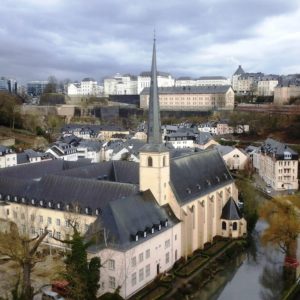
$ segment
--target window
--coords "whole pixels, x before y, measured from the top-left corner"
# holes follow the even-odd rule
[[[60,219],[56,219],[56,225],[59,226],[60,226],[61,222]]]
[[[6,212],[7,216],[9,216],[9,209],[7,209]]]
[[[144,278],[144,269],[143,268],[139,270],[139,282],[141,282]]]
[[[40,215],[39,218],[39,222],[42,223],[43,223],[43,216]]]
[[[233,230],[237,230],[237,222],[233,222]]]
[[[146,259],[150,257],[150,249],[147,249],[146,252],[146,256],[145,254]]]
[[[23,219],[25,219],[25,214],[23,213],[21,213],[21,219],[25,220]]]
[[[56,232],[56,237],[57,239],[61,239],[61,233],[60,232]]]
[[[175,242],[177,239],[177,234],[175,234]]]
[[[35,221],[35,215],[33,214],[32,213],[30,217],[31,221]]]
[[[139,263],[143,261],[143,253],[140,253],[139,256]]]
[[[168,264],[170,260],[170,254],[168,251],[165,256],[166,264]]]
[[[134,286],[136,285],[137,281],[136,272],[132,273],[131,281],[131,285]]]
[[[166,166],[166,157],[164,155],[163,160],[163,166]]]
[[[34,235],[35,233],[35,228],[33,227],[31,227],[31,234]]]
[[[153,166],[153,161],[152,157],[148,157],[148,166],[151,167]]]
[[[170,240],[169,238],[166,242],[165,240],[165,248],[166,250],[169,246],[170,248]]]
[[[115,283],[115,277],[109,276],[109,288],[114,289],[115,289],[116,284]]]
[[[177,258],[178,254],[177,249],[175,251],[175,261],[177,261],[178,257]]]
[[[68,227],[70,227],[70,221],[68,220],[65,221],[65,226]]]
[[[49,230],[48,236],[51,237],[52,237],[52,230]]]
[[[150,275],[150,264],[148,264],[147,266],[146,264],[145,273],[145,277],[149,277]]]
[[[41,227],[39,230],[40,235],[43,235],[44,231],[43,227],[42,229]]]
[[[13,216],[16,220],[17,218],[17,212],[15,210],[13,213]]]
[[[108,262],[108,269],[111,270],[115,270],[115,261],[111,259],[109,259]]]
[[[136,257],[135,256],[131,258],[131,266],[134,267],[136,266]]]
[[[222,230],[226,230],[227,226],[226,227],[226,222],[224,220],[222,223]]]
[[[50,217],[48,217],[47,222],[48,224],[52,224],[52,218]]]

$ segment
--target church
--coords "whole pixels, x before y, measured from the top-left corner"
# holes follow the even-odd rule
[[[112,161],[92,164],[85,161],[70,162],[59,160],[13,167],[0,170],[0,218],[12,220],[18,224],[22,233],[31,236],[42,233],[46,225],[50,233],[43,243],[52,247],[64,247],[52,238],[52,234],[61,239],[69,238],[72,232],[67,218],[76,218],[80,231],[88,235],[97,231],[97,241],[89,250],[89,256],[100,256],[102,263],[99,295],[119,289],[122,297],[127,299],[155,279],[158,274],[168,271],[179,258],[188,256],[208,242],[212,242],[215,236],[237,238],[246,235],[246,223],[237,206],[238,192],[233,179],[221,156],[217,150],[208,150],[177,156],[163,144],[162,139],[157,80],[156,51],[156,44],[154,39],[152,59],[150,97],[149,103],[147,144],[140,149],[140,163],[124,161]]]

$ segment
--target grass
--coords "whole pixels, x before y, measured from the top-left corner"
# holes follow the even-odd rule
[[[202,266],[209,258],[206,256],[199,256],[199,255],[194,257],[185,264],[182,267],[175,271],[175,274],[179,276],[186,277],[190,275]]]

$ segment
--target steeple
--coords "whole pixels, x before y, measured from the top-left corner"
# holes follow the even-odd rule
[[[150,92],[149,101],[148,124],[148,131],[147,144],[155,144],[157,145],[162,143],[161,128],[160,114],[159,103],[158,86],[157,81],[157,76],[156,53],[156,40],[154,34],[153,49],[152,59],[151,76]]]

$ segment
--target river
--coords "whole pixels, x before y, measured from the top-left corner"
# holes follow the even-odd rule
[[[247,300],[254,300],[258,299],[269,300],[274,300],[281,299],[283,285],[281,275],[284,256],[280,251],[270,247],[265,247],[261,245],[259,237],[266,226],[262,221],[258,221],[252,235],[253,239],[252,246],[248,248],[246,252],[239,255],[234,259],[224,265],[224,270],[217,274],[214,279],[203,288],[192,295],[190,299],[213,300],[234,300],[238,299]]]

